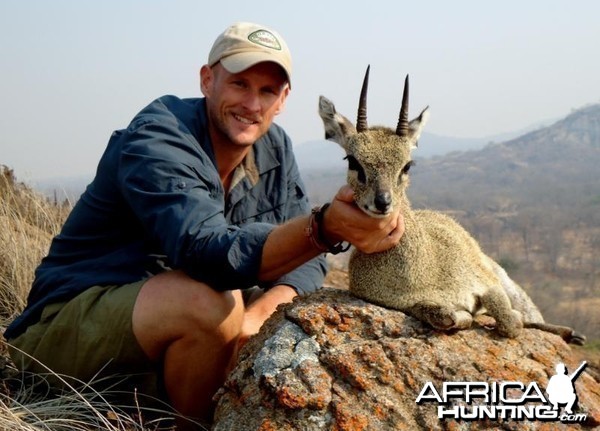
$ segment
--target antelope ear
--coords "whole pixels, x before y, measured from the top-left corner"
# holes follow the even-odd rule
[[[419,116],[409,122],[409,134],[411,142],[413,142],[413,148],[416,148],[418,145],[418,140],[420,137],[422,130],[427,122],[430,116],[429,107],[426,107],[420,114]]]
[[[325,138],[339,144],[343,149],[347,151],[347,146],[348,138],[357,133],[353,124],[345,117],[337,112],[334,105],[330,100],[323,96],[320,96],[319,101],[319,114],[323,122],[325,131]]]

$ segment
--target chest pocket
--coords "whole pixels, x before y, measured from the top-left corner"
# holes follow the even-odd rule
[[[249,223],[260,222],[275,224],[280,224],[298,215],[303,214],[308,206],[306,195],[301,183],[295,182],[288,185],[289,189],[281,186],[286,183],[283,178],[271,178],[254,187],[242,187],[238,190],[233,190],[229,197],[231,205],[227,214],[231,223],[241,226]]]
[[[256,222],[262,222],[276,224],[283,222],[285,219],[285,206],[286,208],[285,196],[280,190],[276,189],[265,191],[254,188],[246,191],[239,201],[233,203],[229,215],[231,223],[240,226]]]

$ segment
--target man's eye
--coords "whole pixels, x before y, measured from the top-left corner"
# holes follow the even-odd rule
[[[275,95],[278,93],[272,88],[263,88],[262,91],[265,94],[271,95]]]

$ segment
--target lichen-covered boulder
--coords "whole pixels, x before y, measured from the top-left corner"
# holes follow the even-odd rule
[[[308,297],[296,299],[293,303],[280,309],[242,350],[237,366],[216,396],[218,403],[213,427],[214,431],[323,430],[481,430],[486,429],[531,430],[592,429],[600,426],[600,383],[585,370],[576,379],[575,386],[579,401],[570,424],[556,419],[539,420],[538,416],[552,413],[545,389],[558,363],[563,363],[571,373],[581,364],[559,336],[531,329],[524,330],[517,339],[502,338],[483,326],[451,333],[435,331],[403,313],[373,305],[354,298],[346,290],[324,289]],[[521,410],[521,420],[502,415],[501,400],[507,400],[511,411]],[[467,420],[453,418],[454,411],[459,415],[482,415],[486,417]],[[488,398],[475,395],[467,403],[465,398],[468,391],[488,394]],[[528,419],[524,414],[537,409],[536,417]],[[495,410],[496,417],[485,416],[485,411]],[[478,385],[465,385],[460,382],[471,382]]]

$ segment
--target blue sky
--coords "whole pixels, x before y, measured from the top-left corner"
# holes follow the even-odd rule
[[[126,126],[134,114],[156,97],[169,93],[188,98],[199,96],[198,71],[206,59],[213,40],[230,23],[243,20],[262,23],[281,32],[291,49],[294,63],[293,88],[284,113],[277,118],[297,144],[323,137],[322,126],[316,112],[318,96],[322,93],[335,102],[339,111],[354,119],[360,84],[367,64],[371,64],[369,123],[393,125],[397,118],[404,74],[411,75],[411,115],[416,115],[423,106],[430,105],[432,115],[426,131],[442,135],[465,137],[484,137],[520,129],[569,114],[574,109],[600,101],[600,2],[593,0],[415,1],[316,1],[274,2],[177,0],[66,1],[0,0],[0,95],[0,162],[14,169],[18,177],[25,180],[72,175],[91,175],[112,131]]]

